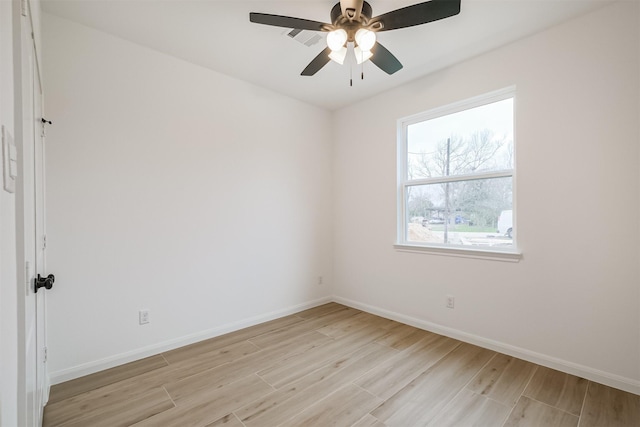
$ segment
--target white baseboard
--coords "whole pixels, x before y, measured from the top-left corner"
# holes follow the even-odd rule
[[[640,381],[627,378],[515,346],[507,344],[402,314],[337,296],[319,299],[262,315],[227,324],[211,329],[139,349],[51,373],[49,377],[49,384],[53,385],[97,372],[197,342],[272,320],[333,301],[354,308],[425,330],[456,339],[564,372],[635,394],[640,395]]]
[[[333,301],[332,297],[325,297],[316,300],[261,315],[222,325],[218,327],[186,336],[145,347],[128,352],[54,372],[49,374],[49,384],[53,385],[128,363],[204,340],[212,338],[262,323],[292,314],[307,309]]]
[[[449,337],[518,358],[596,382],[635,394],[640,395],[640,381],[631,379],[585,366],[515,346],[496,341],[430,322],[337,296],[334,296],[333,301],[354,308],[425,330]]]

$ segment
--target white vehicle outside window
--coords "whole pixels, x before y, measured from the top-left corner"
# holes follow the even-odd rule
[[[498,228],[497,233],[504,235],[512,239],[513,233],[513,210],[505,210],[501,212],[498,221]]]

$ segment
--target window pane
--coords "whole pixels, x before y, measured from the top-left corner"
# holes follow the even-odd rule
[[[407,204],[408,222],[406,239],[410,242],[447,244],[471,246],[492,246],[513,247],[512,188],[512,177],[470,180],[457,182],[410,186],[407,187]]]
[[[481,172],[513,169],[513,98],[503,100],[413,124],[407,127],[407,172],[409,180]]]

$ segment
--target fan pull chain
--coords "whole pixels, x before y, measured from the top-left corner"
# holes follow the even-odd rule
[[[350,65],[350,87],[354,86],[353,85],[352,70],[352,67],[353,69],[351,62]]]

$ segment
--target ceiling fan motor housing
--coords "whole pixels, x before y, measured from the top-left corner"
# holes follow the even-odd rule
[[[331,16],[331,21],[335,29],[344,29],[348,35],[348,42],[355,42],[355,34],[358,29],[367,27],[367,25],[372,16],[372,8],[369,3],[365,1],[363,4],[360,19],[350,19],[342,13],[341,4],[337,3],[332,9],[330,14]],[[371,30],[377,30],[380,28],[368,28]]]
[[[340,3],[337,3],[332,9],[330,14],[331,18],[331,22],[335,25],[340,18],[344,18],[344,20],[353,20],[353,18],[350,19],[348,16],[343,15],[341,5]],[[361,16],[362,14],[367,22],[372,16],[372,8],[368,2],[364,1],[362,7]],[[354,15],[357,16],[357,14]]]

